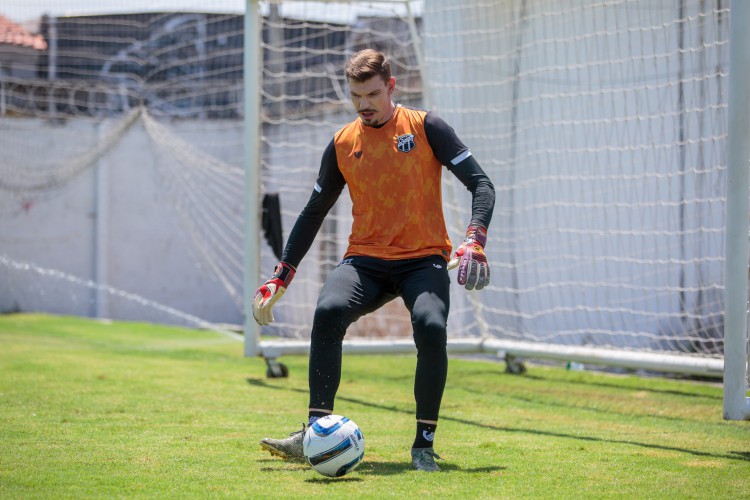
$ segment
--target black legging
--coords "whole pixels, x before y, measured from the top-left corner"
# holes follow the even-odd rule
[[[437,420],[446,380],[448,363],[446,347],[447,337],[446,331],[449,308],[449,279],[445,261],[440,255],[424,258],[390,261],[366,257],[353,257],[345,260],[329,274],[318,299],[312,327],[309,369],[310,407],[333,411],[335,397],[340,384],[342,361],[342,342],[348,326],[362,316],[373,311],[400,295],[411,314],[413,333],[418,355],[414,386],[417,419]]]

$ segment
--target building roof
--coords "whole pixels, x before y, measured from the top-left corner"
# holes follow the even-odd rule
[[[13,22],[4,16],[0,15],[0,44],[14,45],[39,50],[46,50],[47,44],[42,35],[32,35],[27,29],[20,25]]]

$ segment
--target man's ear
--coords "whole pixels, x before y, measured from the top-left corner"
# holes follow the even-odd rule
[[[396,81],[395,77],[391,77],[388,81],[387,83],[388,95],[391,96],[395,89]]]

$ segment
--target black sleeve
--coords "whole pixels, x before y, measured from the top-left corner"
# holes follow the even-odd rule
[[[472,195],[472,215],[470,223],[488,228],[493,214],[495,199],[494,185],[465,145],[457,136],[454,130],[446,122],[436,115],[428,113],[425,118],[425,132],[429,143],[437,159],[451,171],[464,185]]]
[[[447,167],[466,187],[472,194],[472,210],[471,225],[478,225],[488,228],[493,214],[495,199],[495,193],[494,186],[473,156],[471,155],[455,165],[448,165]]]
[[[320,169],[314,189],[306,205],[300,214],[290,234],[282,256],[281,260],[297,268],[302,259],[309,250],[319,230],[326,215],[338,199],[345,185],[345,181],[338,167],[333,139],[326,148],[322,156]]]
[[[428,142],[436,157],[444,166],[451,166],[453,161],[457,158],[466,153],[469,149],[458,137],[452,127],[441,118],[429,111],[425,117],[424,127]]]

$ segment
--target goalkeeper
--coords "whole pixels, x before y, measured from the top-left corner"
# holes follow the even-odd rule
[[[449,310],[449,268],[458,267],[457,282],[466,288],[480,290],[490,283],[490,273],[484,250],[495,199],[493,184],[450,126],[434,114],[396,104],[391,100],[396,82],[385,54],[369,49],[355,53],[346,63],[345,74],[358,118],[339,130],[324,151],[317,180],[310,198],[292,229],[281,260],[271,278],[257,290],[253,302],[253,314],[258,323],[265,326],[273,321],[272,308],[292,281],[297,267],[311,246],[327,213],[347,184],[352,202],[353,224],[345,257],[327,278],[319,296],[313,320],[310,349],[308,425],[332,412],[341,376],[343,339],[349,325],[400,295],[410,313],[417,356],[414,392],[416,403],[416,435],[411,451],[413,467],[423,471],[439,471],[433,445],[447,373],[447,318]],[[472,192],[471,219],[463,242],[450,259],[451,245],[444,222],[441,194],[441,177],[443,164]],[[285,439],[262,439],[261,446],[281,458],[302,460],[304,427]]]

